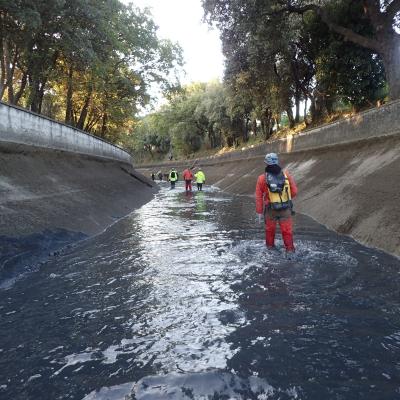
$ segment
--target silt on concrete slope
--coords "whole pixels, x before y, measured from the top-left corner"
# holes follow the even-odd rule
[[[151,181],[134,170],[130,164],[107,159],[23,145],[1,142],[0,147],[0,236],[17,237],[43,231],[47,229],[60,229],[92,235],[100,232],[117,220],[151,199],[156,189]]]

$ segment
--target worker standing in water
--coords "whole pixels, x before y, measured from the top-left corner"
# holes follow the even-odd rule
[[[183,171],[183,178],[185,182],[185,188],[186,192],[192,191],[192,186],[193,174],[190,166]]]
[[[265,172],[258,177],[255,194],[256,200],[256,210],[260,222],[265,220],[265,235],[267,248],[275,248],[275,240],[276,224],[279,223],[283,240],[288,258],[290,258],[295,249],[293,241],[293,233],[292,214],[294,213],[292,209],[293,205],[292,200],[297,194],[297,187],[295,182],[287,170],[283,171],[279,163],[278,155],[274,153],[270,153],[265,156],[264,162],[266,163]]]
[[[175,184],[178,179],[178,174],[175,168],[172,168],[169,174],[168,179],[169,180],[171,185],[171,189],[173,189],[175,188]]]
[[[202,191],[202,186],[205,182],[206,178],[205,179],[205,175],[200,166],[194,176],[195,176],[197,187],[198,192],[199,191]]]

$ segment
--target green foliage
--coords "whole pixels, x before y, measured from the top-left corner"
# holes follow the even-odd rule
[[[161,158],[171,153],[175,156],[187,156],[203,148],[215,148],[227,143],[232,135],[233,121],[232,114],[228,112],[227,95],[226,90],[220,82],[211,82],[207,84],[197,83],[187,86],[173,96],[168,104],[159,111],[144,117],[136,127],[132,136],[131,147],[137,157],[143,158],[143,151],[153,157],[158,154]],[[151,137],[151,147],[147,145]]]
[[[138,110],[149,102],[148,88],[156,83],[166,90],[177,85],[177,70],[182,64],[181,49],[175,44],[157,38],[157,28],[147,10],[142,11],[132,6],[125,6],[118,0],[37,0],[33,2],[28,0],[2,0],[0,8],[0,96],[11,103],[25,106],[33,111],[45,113],[50,116],[113,141],[124,140],[121,131],[128,132],[133,125]]]
[[[311,103],[311,114],[314,121],[334,111],[334,103],[344,101],[357,108],[372,104],[383,96],[385,84],[383,64],[379,54],[371,49],[376,42],[372,40],[377,31],[375,19],[366,17],[374,12],[384,14],[386,10],[372,8],[372,2],[337,0],[322,2],[303,1],[285,2],[278,0],[252,1],[228,0],[203,0],[206,18],[220,29],[226,63],[225,79],[230,89],[230,102],[245,119],[254,117],[261,121],[264,135],[268,138],[274,121],[278,123],[282,113],[286,113],[290,127],[299,119],[300,102],[308,99]],[[296,116],[291,110],[296,104]],[[390,14],[386,17],[390,24]]]
[[[315,76],[318,83],[318,88],[328,98],[330,103],[339,102],[347,103],[357,109],[372,105],[377,101],[385,97],[385,80],[384,69],[380,58],[369,50],[356,45],[348,41],[344,41],[342,36],[329,30],[319,17],[309,14],[304,20],[304,27],[302,31],[302,40],[308,43],[309,54],[313,54],[313,58],[315,66]],[[364,12],[361,4],[347,0],[342,0],[331,13],[337,20],[353,29],[358,34],[371,35],[371,25],[362,17]]]

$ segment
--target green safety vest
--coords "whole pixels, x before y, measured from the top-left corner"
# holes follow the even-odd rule
[[[195,175],[196,181],[196,183],[204,183],[205,181],[205,176],[203,172],[202,171],[198,171]]]

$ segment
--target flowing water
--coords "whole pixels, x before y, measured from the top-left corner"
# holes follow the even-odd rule
[[[0,398],[17,400],[94,399],[276,399],[400,399],[400,261],[382,252],[364,247],[347,237],[337,235],[304,216],[295,217],[297,254],[293,260],[285,259],[280,236],[277,241],[278,251],[269,252],[265,249],[263,228],[255,223],[254,200],[246,197],[233,197],[209,188],[204,191],[186,195],[180,185],[173,191],[164,182],[154,200],[114,225],[102,234],[69,247],[46,263],[38,270],[0,291]]]

